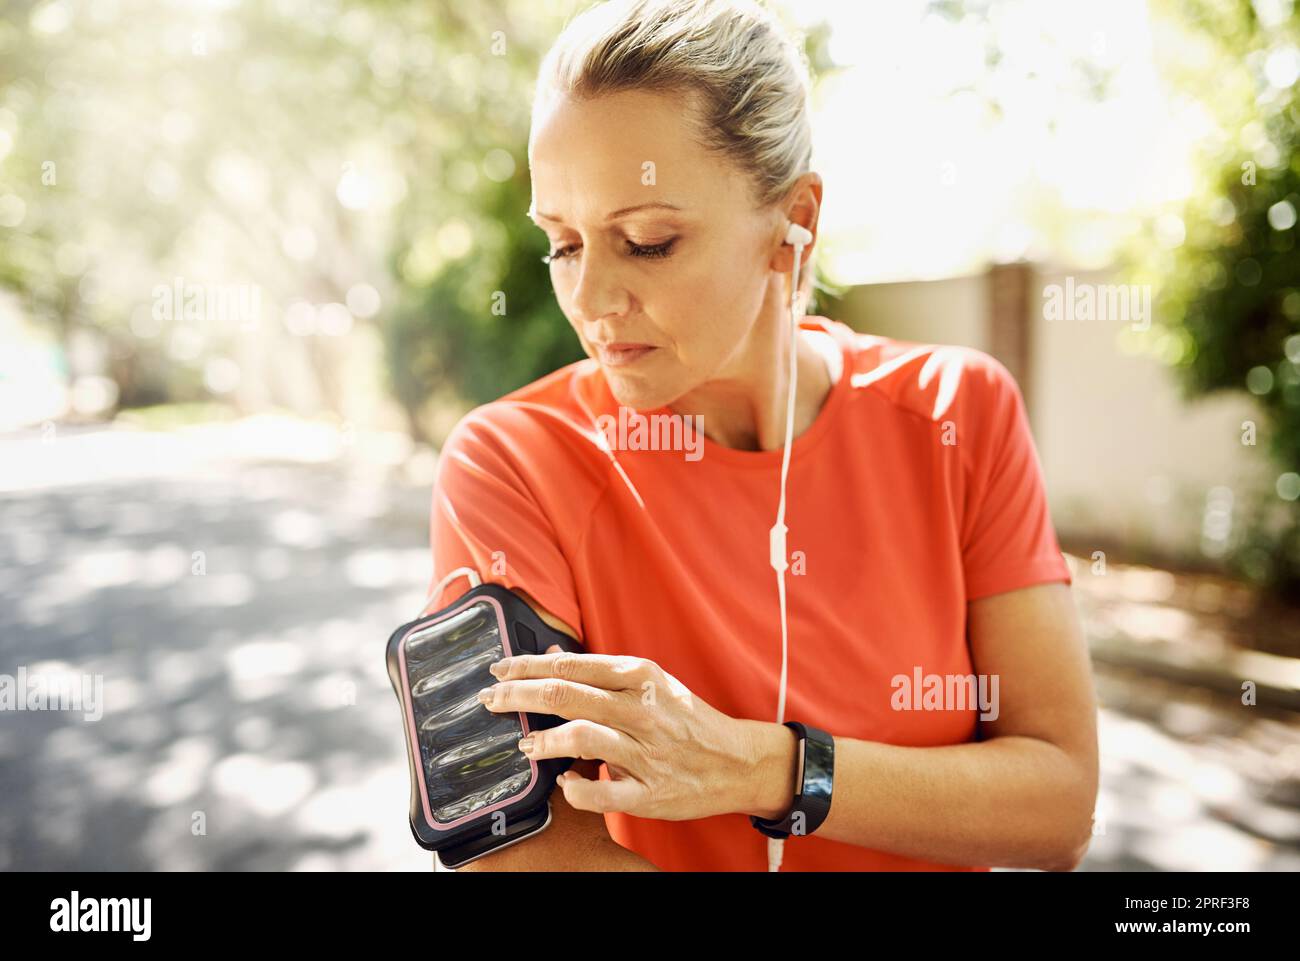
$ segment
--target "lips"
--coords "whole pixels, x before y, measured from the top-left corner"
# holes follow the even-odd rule
[[[612,367],[623,367],[634,363],[654,352],[657,348],[651,345],[628,343],[596,344],[599,361],[604,365]]]

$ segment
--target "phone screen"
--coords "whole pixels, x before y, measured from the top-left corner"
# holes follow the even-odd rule
[[[498,604],[483,598],[440,622],[413,631],[402,641],[401,650],[429,809],[435,821],[447,823],[526,791],[534,774],[533,765],[516,747],[524,732],[518,712],[492,713],[476,699],[476,692],[497,682],[488,668],[506,654],[502,642],[504,623]]]

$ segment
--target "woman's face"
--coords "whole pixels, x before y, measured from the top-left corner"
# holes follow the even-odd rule
[[[753,340],[772,335],[758,321],[784,298],[781,271],[791,269],[790,247],[782,248],[784,218],[779,210],[755,211],[745,178],[722,159],[694,143],[684,115],[686,100],[670,95],[631,90],[583,103],[557,96],[535,113],[530,144],[533,219],[548,235],[552,257],[550,272],[558,302],[587,352],[600,363],[618,403],[641,410],[666,406],[707,381],[745,381],[772,376]],[[618,351],[616,345],[644,345],[648,350]]]

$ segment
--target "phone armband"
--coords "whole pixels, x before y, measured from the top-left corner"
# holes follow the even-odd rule
[[[498,584],[484,583],[468,591],[449,606],[399,627],[387,641],[387,671],[401,706],[411,783],[409,823],[418,844],[437,853],[444,867],[455,868],[542,831],[550,822],[549,798],[558,777],[572,765],[574,758],[532,760],[518,750],[517,743],[528,732],[555,727],[565,721],[557,716],[523,712],[493,713],[478,701],[476,692],[497,682],[489,669],[498,659],[519,654],[541,654],[554,643],[566,651],[583,652],[579,642],[547,625],[517,593]]]

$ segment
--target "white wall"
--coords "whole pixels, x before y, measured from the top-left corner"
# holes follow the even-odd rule
[[[863,331],[899,339],[928,343],[959,344],[989,350],[986,318],[986,290],[984,276],[970,276],[933,281],[865,285],[852,288],[832,311],[837,319]]]

